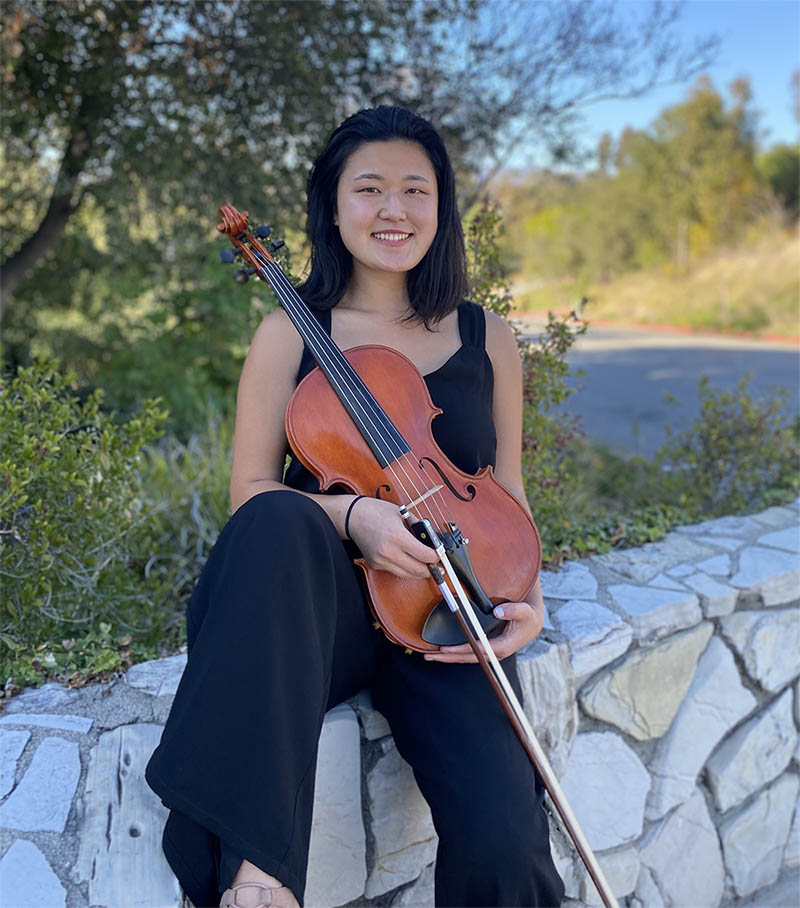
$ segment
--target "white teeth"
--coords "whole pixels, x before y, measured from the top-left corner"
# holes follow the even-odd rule
[[[376,233],[372,235],[378,239],[387,240],[400,240],[408,238],[411,234],[406,233],[404,234],[393,233],[389,234],[385,233]]]

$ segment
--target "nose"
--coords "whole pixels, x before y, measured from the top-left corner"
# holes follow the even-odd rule
[[[393,221],[406,219],[406,210],[402,199],[398,194],[390,192],[381,211],[380,209],[379,216],[382,218]]]

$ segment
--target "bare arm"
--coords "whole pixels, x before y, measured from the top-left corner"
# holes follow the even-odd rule
[[[288,445],[285,432],[285,412],[295,388],[295,380],[302,356],[303,342],[285,312],[280,308],[266,316],[257,329],[243,367],[238,387],[230,491],[232,513],[253,496],[263,492],[290,489],[281,481]],[[388,570],[407,578],[428,577],[425,563],[437,560],[435,554],[408,531],[394,504],[373,499],[363,499],[353,508],[350,523],[350,534],[370,564],[375,568]],[[292,489],[318,503],[330,518],[341,538],[345,538],[344,525],[347,509],[356,496],[349,494],[314,494]]]
[[[487,310],[487,351],[492,362],[494,375],[493,415],[497,436],[497,454],[494,472],[496,477],[517,499],[533,519],[525,492],[521,464],[523,407],[522,392],[522,365],[517,341],[512,329],[505,320]],[[525,601],[544,615],[544,606],[538,577]]]

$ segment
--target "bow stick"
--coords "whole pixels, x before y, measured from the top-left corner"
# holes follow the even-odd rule
[[[406,506],[400,506],[400,513],[413,533],[437,552],[442,566],[455,591],[455,597],[446,583],[442,568],[435,564],[429,565],[430,572],[450,610],[458,621],[464,634],[535,768],[603,901],[606,908],[619,908],[617,901],[593,852],[562,790],[557,778],[497,657],[449,560],[444,545],[428,520],[415,521]]]

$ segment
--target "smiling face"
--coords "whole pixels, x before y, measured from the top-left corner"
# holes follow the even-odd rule
[[[338,181],[336,221],[343,243],[353,257],[354,277],[359,271],[408,272],[421,261],[434,239],[437,229],[438,194],[436,177],[430,160],[421,146],[413,142],[394,140],[367,143],[358,147],[350,156]]]

